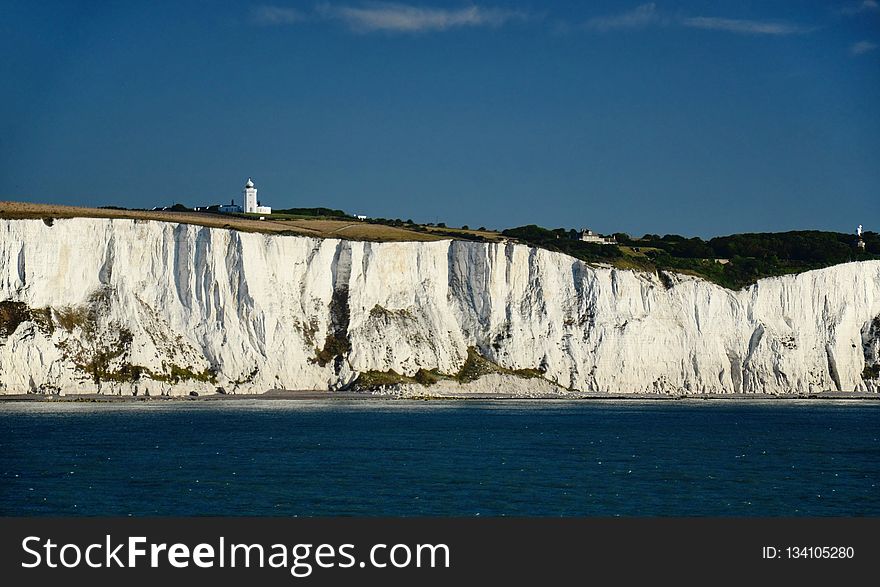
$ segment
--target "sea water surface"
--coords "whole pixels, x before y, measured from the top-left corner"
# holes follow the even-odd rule
[[[405,516],[428,515],[483,516],[880,516],[880,403],[848,401],[509,401],[342,401],[240,400],[224,401],[110,403],[14,402],[0,405],[0,515],[156,515]]]

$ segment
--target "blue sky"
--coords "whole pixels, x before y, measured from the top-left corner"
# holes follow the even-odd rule
[[[641,234],[651,232],[707,236],[737,232],[812,228],[851,231],[859,222],[876,231],[880,218],[880,9],[876,0],[830,2],[778,1],[587,2],[571,0],[362,2],[358,0],[303,2],[0,2],[0,66],[6,82],[0,96],[0,198],[72,204],[147,207],[179,202],[194,206],[238,198],[246,176],[254,176],[263,202],[275,207],[328,206],[368,215],[501,228],[529,223]]]

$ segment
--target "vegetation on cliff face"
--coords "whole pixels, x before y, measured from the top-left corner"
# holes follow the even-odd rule
[[[335,288],[329,304],[330,322],[330,327],[322,348],[316,350],[316,354],[312,361],[323,367],[332,362],[336,373],[340,372],[346,355],[351,351],[351,342],[348,335],[350,316],[349,297],[348,286],[345,278],[340,278],[339,283]]]
[[[484,375],[495,373],[517,376],[523,378],[527,378],[542,377],[544,373],[541,369],[521,369],[513,370],[505,368],[490,360],[482,356],[475,347],[469,347],[467,357],[465,362],[454,378],[463,383],[476,380]]]
[[[401,384],[416,383],[415,379],[401,374],[392,369],[387,371],[377,371],[373,370],[361,372],[356,380],[353,382],[352,387],[361,390],[373,390],[384,387]]]
[[[7,337],[13,333],[18,327],[22,323],[30,320],[30,311],[26,304],[21,302],[9,301],[2,301],[0,304],[0,337]]]
[[[522,378],[534,378],[544,376],[544,371],[540,369],[510,369],[503,367],[481,355],[475,347],[469,347],[465,361],[457,373],[451,374],[442,373],[437,369],[420,369],[411,377],[400,374],[393,370],[383,372],[377,371],[368,371],[360,373],[352,386],[357,389],[375,389],[395,385],[417,383],[426,386],[432,385],[442,380],[466,383],[476,380],[485,375],[496,373],[515,376]]]
[[[42,331],[47,334],[51,335],[54,330],[54,326],[51,308],[30,308],[25,303],[11,300],[0,301],[0,338],[5,338],[11,335],[15,332],[19,325],[25,322],[33,322]]]
[[[852,234],[818,231],[794,231],[778,233],[747,233],[713,238],[708,240],[672,235],[647,234],[640,238],[635,238],[623,233],[614,234],[617,245],[605,245],[580,241],[575,231],[566,229],[550,230],[534,225],[504,230],[502,234],[525,244],[564,253],[587,262],[607,263],[622,268],[656,272],[669,271],[696,275],[730,289],[738,289],[752,284],[762,278],[802,272],[852,261],[880,259],[880,233],[870,232],[863,233],[864,249],[857,247],[857,237]]]
[[[110,304],[110,291],[106,289],[95,292],[84,305],[57,308],[31,308],[23,302],[8,300],[0,302],[0,338],[6,338],[13,334],[23,322],[32,322],[44,333],[50,336],[58,329],[63,333],[55,345],[64,357],[93,381],[100,391],[101,384],[107,382],[136,382],[146,377],[159,382],[178,383],[182,381],[216,382],[216,372],[209,367],[200,371],[191,368],[163,362],[161,371],[154,371],[144,366],[133,364],[128,360],[133,339],[132,332],[115,321],[106,319]]]

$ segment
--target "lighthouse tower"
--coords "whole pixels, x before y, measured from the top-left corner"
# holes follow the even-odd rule
[[[247,213],[257,213],[258,211],[257,191],[251,178],[248,178],[243,193],[245,207],[244,211]]]

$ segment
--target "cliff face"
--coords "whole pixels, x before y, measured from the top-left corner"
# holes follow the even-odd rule
[[[537,373],[562,388],[586,391],[678,393],[880,391],[880,262],[854,263],[788,277],[767,279],[736,293],[695,278],[591,267],[568,256],[518,245],[456,242],[374,243],[263,235],[148,221],[92,219],[0,221],[0,392],[124,393],[261,392],[270,389],[334,389],[350,384],[362,373],[394,371],[411,377],[420,369],[455,375],[476,356],[501,374]]]

